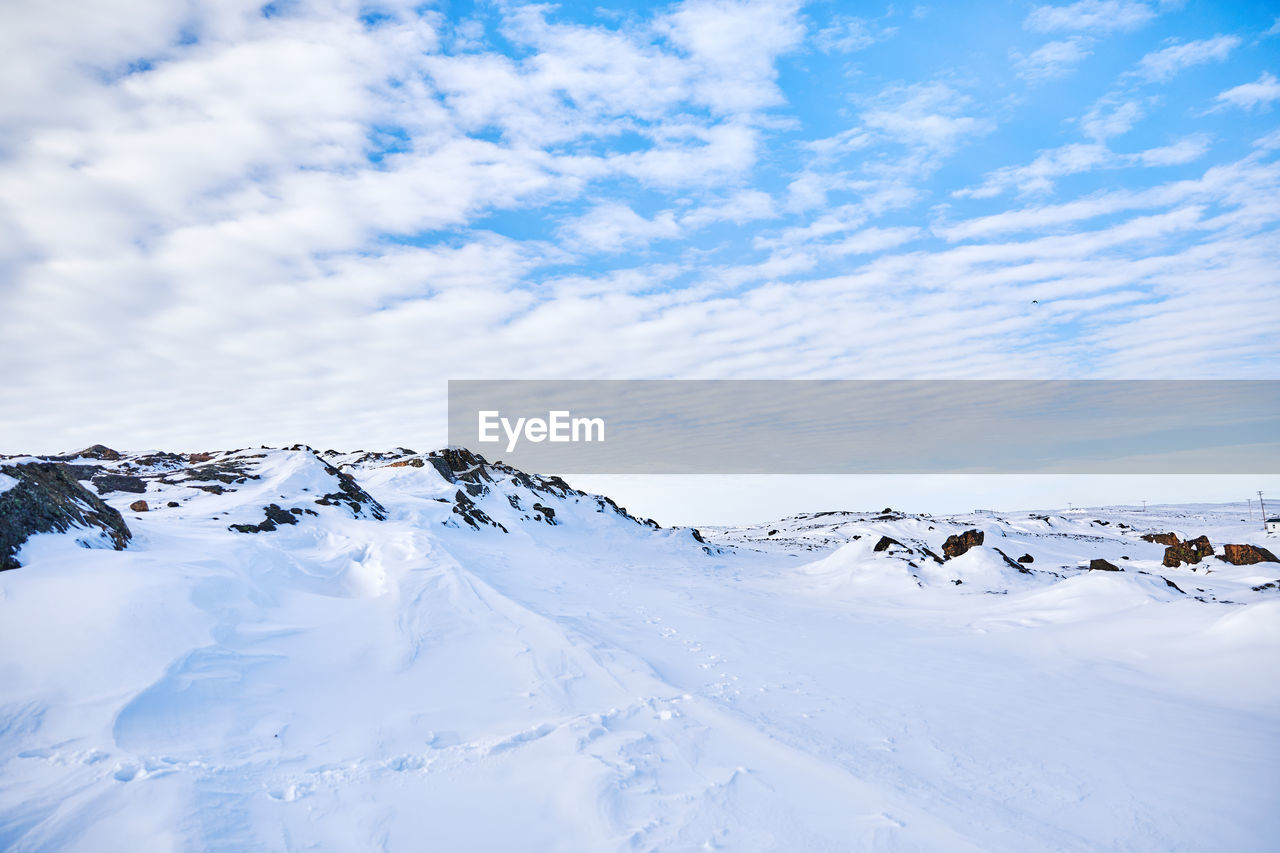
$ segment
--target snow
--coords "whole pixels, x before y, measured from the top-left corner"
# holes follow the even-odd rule
[[[17,485],[20,482],[15,478],[6,474],[0,473],[0,495]]]
[[[1276,546],[1228,511],[1206,506],[1032,517],[1029,513],[877,520],[874,513],[805,517],[745,528],[704,529],[710,554],[682,530],[650,530],[574,492],[557,498],[505,481],[474,500],[509,531],[458,524],[451,500],[459,488],[432,469],[347,460],[349,472],[389,511],[384,522],[313,502],[334,479],[308,450],[243,453],[257,476],[214,496],[181,481],[149,484],[150,513],[124,513],[136,539],[125,552],[81,549],[70,536],[37,536],[22,551],[24,567],[0,577],[0,848],[8,850],[240,849],[537,850],[1271,850],[1280,828],[1274,790],[1280,747],[1280,589],[1252,589],[1280,577],[1280,564],[1161,567],[1162,548],[1136,538],[1149,530]],[[259,521],[268,502],[317,511],[271,533],[234,534],[227,524]],[[971,526],[985,530],[985,546],[940,565],[919,552]],[[1010,569],[990,547],[1035,555],[1033,576]],[[528,518],[534,500],[555,507],[555,526]],[[1078,569],[1096,555],[1124,565],[1121,573]],[[883,534],[914,550],[873,552]],[[135,495],[107,497],[122,512]]]

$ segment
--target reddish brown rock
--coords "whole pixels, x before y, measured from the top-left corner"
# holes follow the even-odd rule
[[[1142,539],[1147,542],[1159,544],[1167,546],[1175,546],[1179,544],[1179,539],[1175,533],[1151,533],[1142,535]]]
[[[1163,565],[1172,568],[1177,567],[1184,563],[1191,564],[1197,564],[1204,558],[1213,555],[1213,549],[1207,537],[1203,536],[1167,547],[1164,556]]]
[[[943,553],[948,559],[960,556],[967,552],[972,548],[982,545],[984,540],[984,532],[974,529],[958,534],[949,536],[942,546]]]
[[[1234,565],[1252,565],[1264,562],[1280,562],[1274,554],[1262,547],[1248,544],[1226,544],[1224,548],[1224,552],[1221,559]]]
[[[201,463],[211,461],[213,457],[210,453],[201,452],[199,453],[193,453],[188,456],[188,462],[192,464]]]
[[[146,500],[138,500],[132,503],[131,503],[129,508],[133,511],[138,512],[145,512],[149,511],[149,506]]]

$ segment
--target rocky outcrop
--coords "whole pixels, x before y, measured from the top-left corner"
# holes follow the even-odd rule
[[[949,536],[942,546],[943,553],[948,560],[965,554],[972,548],[982,545],[984,541],[984,533],[976,529],[971,529],[959,534]]]
[[[1148,533],[1141,536],[1142,540],[1151,543],[1160,544],[1166,546],[1174,546],[1178,544],[1180,540],[1176,534],[1169,532],[1167,533]]]
[[[1013,560],[1002,550],[998,548],[992,548],[1002,558],[1006,565],[1023,574],[1032,574],[1031,570],[1026,568],[1021,562]]]
[[[122,457],[119,452],[112,449],[101,444],[95,444],[73,455],[82,458],[91,458],[108,461],[119,461]]]
[[[458,490],[455,495],[452,512],[474,529],[480,529],[482,524],[500,529],[504,532],[509,532],[505,526],[493,519],[486,513],[462,490]]]
[[[327,472],[337,479],[339,487],[338,491],[326,494],[314,502],[320,505],[346,505],[356,517],[360,517],[366,514],[377,520],[384,520],[386,516],[384,507],[361,487],[350,474],[342,471],[317,456],[316,458],[324,465]]]
[[[1267,562],[1280,562],[1273,553],[1263,547],[1247,544],[1226,544],[1221,559],[1233,565],[1252,565]]]
[[[278,525],[294,525],[298,523],[299,518],[304,512],[314,515],[318,514],[311,510],[306,510],[295,508],[286,511],[278,505],[273,503],[264,508],[265,519],[257,524],[231,524],[228,529],[242,533],[250,533],[269,532],[278,529]]]
[[[141,499],[131,503],[129,507],[131,511],[138,512],[146,512],[150,509],[147,501]]]
[[[142,493],[146,491],[147,485],[144,480],[136,476],[104,473],[93,477],[91,481],[100,494],[104,494],[116,491],[132,493]]]
[[[1176,543],[1167,547],[1164,554],[1163,563],[1165,567],[1175,568],[1183,564],[1198,564],[1202,559],[1213,555],[1213,549],[1207,537],[1203,535],[1194,539]]]
[[[1117,566],[1104,559],[1098,558],[1090,560],[1089,571],[1107,571],[1118,572],[1122,570]]]
[[[1034,557],[1029,554],[1025,554],[1017,558],[1018,563],[1026,564],[1030,564],[1034,563]]]
[[[119,512],[81,485],[67,465],[53,462],[35,462],[0,467],[0,472],[19,481],[0,494],[0,570],[20,568],[17,552],[30,536],[41,533],[83,530],[88,534],[77,540],[88,548],[96,539],[118,550],[124,549],[131,538],[131,534]]]
[[[882,536],[873,549],[874,552],[880,552],[888,550],[892,546],[896,546],[904,548],[909,551],[911,550],[891,537],[886,536]]]

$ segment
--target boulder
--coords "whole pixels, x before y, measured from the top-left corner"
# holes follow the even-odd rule
[[[1034,563],[1034,559],[1032,555],[1028,554],[1025,554],[1017,558],[1017,562],[1024,564],[1030,564]]]
[[[1233,565],[1252,565],[1265,562],[1280,562],[1273,553],[1263,547],[1247,544],[1226,544],[1221,559]]]
[[[1213,555],[1213,549],[1207,537],[1203,535],[1195,539],[1171,545],[1166,548],[1163,563],[1165,567],[1175,568],[1184,563],[1191,564],[1197,564],[1204,558]]]
[[[1142,540],[1151,543],[1159,544],[1167,546],[1174,546],[1179,544],[1179,539],[1176,534],[1169,532],[1167,533],[1148,533],[1141,536]]]
[[[1121,571],[1121,569],[1115,565],[1104,559],[1096,558],[1090,561],[1089,569],[1092,571]]]
[[[886,536],[882,536],[873,549],[874,552],[879,552],[888,550],[892,546],[906,547],[896,540]],[[908,547],[907,551],[911,551]]]
[[[117,550],[125,549],[131,534],[119,512],[108,505],[79,482],[67,465],[51,462],[40,462],[0,467],[0,472],[17,480],[17,484],[0,493],[0,570],[20,568],[16,553],[31,535],[49,532],[65,532],[75,529],[90,531],[92,537],[82,537],[79,542],[89,548],[93,539],[101,540]]]
[[[135,512],[145,512],[149,511],[149,506],[146,500],[140,500],[142,499],[130,503],[129,509]]]
[[[976,528],[959,534],[949,536],[943,545],[942,550],[947,559],[961,556],[972,548],[982,545],[984,541],[984,533]]]

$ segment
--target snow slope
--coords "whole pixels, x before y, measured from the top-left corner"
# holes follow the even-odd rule
[[[24,567],[0,576],[0,850],[955,850],[1269,850],[1280,835],[1280,672],[1280,564],[1161,566],[1162,547],[1140,540],[1142,532],[1207,533],[1212,541],[1277,545],[1225,509],[1198,507],[932,518],[898,513],[809,515],[758,527],[666,531],[552,478],[530,477],[463,453],[321,454],[302,448],[216,454],[203,464],[145,453],[93,464],[146,479],[147,513],[127,509],[140,494],[106,493],[135,534],[127,551],[83,550],[67,535],[37,535],[20,552]],[[941,564],[924,554],[965,529],[983,529],[985,544]],[[257,525],[270,503],[297,519],[266,532],[238,533],[229,524]],[[316,502],[347,487],[339,474],[350,474],[366,498]],[[1097,556],[1121,565],[1119,573],[1081,569]],[[996,553],[1033,555],[1028,575]],[[882,535],[899,544],[875,551]]]

